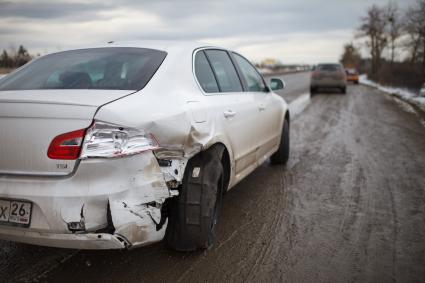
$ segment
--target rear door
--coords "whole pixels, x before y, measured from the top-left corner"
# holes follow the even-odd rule
[[[232,53],[233,57],[238,66],[246,85],[246,91],[255,98],[255,111],[259,114],[256,123],[256,127],[257,139],[259,144],[259,148],[257,152],[257,160],[263,162],[276,147],[280,140],[281,126],[282,124],[280,120],[282,108],[279,101],[275,100],[271,92],[269,92],[262,77],[253,65],[245,58],[237,53]]]
[[[254,94],[244,92],[243,86],[235,67],[227,51],[216,49],[203,50],[198,51],[195,60],[203,60],[207,62],[212,71],[212,75],[216,83],[216,87],[213,80],[210,84],[200,82],[203,89],[207,92],[209,104],[217,114],[218,122],[222,125],[231,145],[235,161],[235,170],[236,176],[255,167],[256,157],[256,152],[258,148],[257,133],[255,127],[258,117],[258,112],[256,109]],[[197,75],[199,82],[200,80],[199,75]]]

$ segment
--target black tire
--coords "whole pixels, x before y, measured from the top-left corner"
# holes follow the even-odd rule
[[[290,145],[289,122],[285,119],[281,136],[281,139],[279,148],[270,158],[271,163],[274,164],[281,164],[285,165],[287,162],[289,158]]]
[[[342,87],[341,89],[341,93],[344,94],[346,94],[346,87]]]
[[[312,96],[316,94],[317,90],[317,88],[311,87],[310,88],[310,95]]]
[[[168,247],[178,251],[193,251],[210,247],[215,241],[215,234],[222,203],[223,189],[223,167],[221,162],[222,150],[216,147],[213,147],[207,151],[202,152],[190,159],[188,163],[184,174],[183,183],[178,197],[171,199],[169,210],[168,226],[166,231],[165,240]],[[194,174],[198,169],[195,168],[200,168],[199,175]]]

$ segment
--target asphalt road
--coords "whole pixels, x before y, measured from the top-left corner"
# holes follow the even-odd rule
[[[284,97],[288,104],[296,99],[302,94],[309,92],[309,85],[311,73],[309,72],[302,72],[300,73],[296,73],[281,75],[266,75],[265,77],[266,81],[273,77],[279,78],[283,80],[286,85],[285,89],[277,92],[279,94]]]
[[[5,242],[0,242],[0,281],[95,282],[283,282],[425,282],[425,130],[424,115],[408,105],[371,88],[360,86],[349,86],[347,94],[320,94],[312,98],[310,104],[291,124],[291,156],[287,167],[264,164],[239,184],[225,196],[217,244],[207,251],[195,253],[178,253],[166,249],[161,243],[129,251],[73,251],[24,245]],[[308,73],[285,76],[288,86],[285,95],[292,101],[308,88]],[[291,81],[298,81],[299,85],[291,87]]]

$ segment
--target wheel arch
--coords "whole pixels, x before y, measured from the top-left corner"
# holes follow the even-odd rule
[[[288,108],[287,111],[286,111],[284,119],[288,122],[288,125],[290,125],[290,113]]]
[[[228,189],[230,182],[232,166],[231,165],[230,153],[227,147],[224,143],[220,142],[216,142],[206,149],[207,150],[216,150],[220,157],[221,163],[223,167],[223,172],[224,176],[223,177],[223,193],[225,193]]]

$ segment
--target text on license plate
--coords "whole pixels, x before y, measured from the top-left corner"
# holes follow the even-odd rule
[[[0,224],[12,225],[23,226],[29,226],[31,218],[32,203],[23,201],[14,200],[10,200],[0,199]]]

